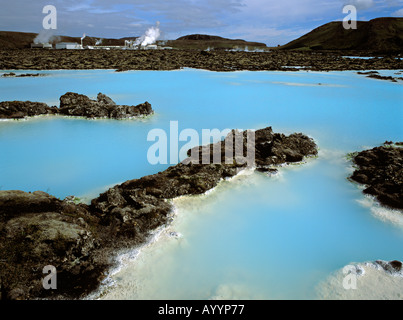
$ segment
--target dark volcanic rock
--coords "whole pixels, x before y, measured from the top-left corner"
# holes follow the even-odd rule
[[[226,163],[226,148],[233,146],[235,153],[238,147],[241,151],[241,156],[247,156],[248,144],[250,149],[254,148],[256,167],[259,168],[291,162],[301,162],[305,156],[312,155],[316,155],[316,146],[312,139],[300,133],[296,133],[286,136],[283,134],[273,133],[272,127],[258,130],[254,132],[254,140],[249,139],[247,130],[241,133],[233,130],[224,140],[215,144],[211,144],[209,148],[201,146],[188,151],[188,156],[192,159],[191,155],[192,150],[196,150],[199,156],[198,159],[199,163],[203,163],[203,158],[207,158],[211,164],[214,160],[215,150],[221,150],[216,159],[220,159],[220,163]],[[231,153],[229,163],[232,164],[233,160],[233,153]],[[220,149],[215,149],[216,144],[220,145]],[[235,163],[239,162],[235,154]],[[229,144],[228,139],[232,140]]]
[[[89,118],[101,118],[124,119],[152,114],[154,112],[150,104],[147,102],[134,106],[118,105],[109,97],[99,92],[96,100],[92,100],[85,95],[69,92],[60,97],[60,108],[54,107],[50,107],[45,103],[25,101],[8,101],[0,102],[0,118],[7,119],[18,119],[33,116],[51,114],[58,114],[68,116],[79,116]]]
[[[11,73],[5,73],[1,76],[4,77],[36,77],[45,76],[45,74],[34,73],[18,74],[18,75],[13,72],[9,72]]]
[[[353,162],[359,167],[354,172],[351,179],[367,186],[363,193],[372,195],[382,204],[392,208],[403,209],[403,148],[389,145],[378,147],[360,152],[353,158]]]
[[[371,74],[366,77],[377,79],[380,80],[386,80],[394,82],[397,82],[396,78],[395,78],[391,76],[382,76],[378,74]]]
[[[93,218],[88,216],[87,208],[83,205],[75,205],[58,199],[43,192],[28,193],[20,191],[0,191],[0,275],[1,299],[28,299],[49,296],[71,296],[80,294],[96,287],[107,265],[107,261],[101,261],[94,252],[99,245],[99,240],[94,236]],[[57,268],[57,290],[45,290],[42,285],[43,274],[42,270],[46,265],[51,265]]]
[[[397,260],[389,261],[388,261],[379,260],[375,261],[375,264],[379,266],[387,272],[391,274],[400,273],[398,272],[402,271],[402,262]]]
[[[107,118],[122,119],[140,116],[141,115],[148,115],[153,113],[151,106],[148,102],[135,106],[118,105],[109,97],[101,93],[99,93],[96,100],[90,100],[87,96],[75,93],[69,92],[60,97],[60,108],[59,113],[63,115],[74,116],[81,116],[89,118]]]
[[[7,119],[20,119],[29,116],[35,116],[40,115],[53,114],[57,113],[57,109],[49,107],[47,104],[38,102],[24,101],[5,101],[0,103],[0,118]]]
[[[214,71],[261,70],[277,70],[294,72],[295,68],[282,68],[286,66],[302,67],[306,70],[323,71],[360,70],[379,70],[384,69],[403,70],[403,60],[394,58],[399,58],[398,53],[391,55],[392,59],[385,59],[371,51],[302,51],[272,50],[268,52],[234,52],[222,50],[215,50],[208,52],[197,50],[76,50],[39,50],[23,49],[21,50],[0,50],[0,69],[5,70],[17,69],[24,70],[48,70],[71,69],[114,69],[119,71],[132,70],[176,70],[182,68],[196,68]],[[374,59],[344,59],[344,55],[376,56]]]
[[[64,201],[42,192],[27,193],[22,191],[0,191],[0,290],[2,299],[64,298],[77,298],[89,293],[97,288],[109,269],[114,263],[113,258],[120,249],[142,244],[149,238],[150,232],[171,221],[172,204],[168,200],[179,196],[201,194],[213,188],[223,179],[235,176],[239,171],[249,166],[264,170],[275,170],[268,167],[282,163],[299,161],[308,156],[317,154],[317,147],[313,140],[301,134],[285,135],[274,133],[270,127],[255,131],[255,145],[250,138],[250,132],[246,131],[237,136],[233,130],[225,140],[239,145],[245,157],[253,146],[256,162],[252,163],[240,161],[242,157],[236,154],[229,154],[227,144],[218,154],[221,162],[210,164],[202,164],[198,161],[207,154],[207,159],[215,159],[211,152],[217,144],[213,144],[201,149],[201,154],[193,155],[198,148],[190,150],[191,157],[180,163],[156,174],[129,181],[111,188],[91,201],[91,205],[77,204],[68,197]],[[57,290],[44,290],[42,284],[42,269],[48,265],[53,265],[57,271]],[[69,95],[71,102],[76,95]],[[107,98],[100,96],[100,101]]]
[[[0,221],[4,221],[17,215],[21,215],[27,213],[33,213],[42,212],[46,210],[50,211],[54,211],[59,209],[61,205],[61,201],[58,199],[44,192],[38,191],[31,193],[27,193],[22,191],[16,190],[14,191],[1,191],[0,196]]]

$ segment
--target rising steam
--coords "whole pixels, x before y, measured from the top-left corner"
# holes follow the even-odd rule
[[[48,43],[54,38],[53,31],[52,29],[44,29],[40,31],[40,32],[36,37],[34,40],[34,43],[37,44],[44,44]]]
[[[134,45],[138,45],[145,46],[155,43],[157,39],[158,39],[160,35],[160,31],[159,27],[160,23],[161,22],[157,21],[156,26],[153,26],[148,29],[145,34],[140,37],[135,41]]]

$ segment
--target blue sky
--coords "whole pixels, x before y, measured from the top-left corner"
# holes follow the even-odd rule
[[[0,14],[0,30],[13,31],[38,32],[42,31],[42,21],[45,16],[42,12],[44,5],[54,5],[57,10],[57,27],[56,34],[61,35],[80,36],[84,33],[90,36],[109,38],[132,36],[140,36],[151,26],[159,21],[163,39],[175,39],[180,36],[195,33],[217,35],[229,38],[263,42],[270,46],[286,43],[327,22],[338,20],[342,20],[345,16],[342,11],[343,5],[352,4],[356,6],[358,11],[358,20],[368,20],[378,17],[403,17],[403,0],[280,0],[144,0],[119,0],[115,1],[99,0],[52,0],[0,0],[2,10]]]

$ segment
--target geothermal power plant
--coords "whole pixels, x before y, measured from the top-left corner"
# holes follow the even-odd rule
[[[156,26],[149,28],[144,35],[133,40],[125,40],[123,45],[118,46],[116,45],[102,45],[102,39],[96,40],[95,45],[84,45],[83,40],[87,37],[85,33],[81,38],[81,43],[73,42],[60,42],[56,43],[54,47],[50,42],[53,36],[50,30],[44,30],[36,37],[34,41],[31,45],[31,48],[54,49],[59,49],[57,50],[66,49],[71,50],[94,49],[102,49],[109,50],[113,49],[132,50],[173,49],[170,47],[164,46],[165,42],[163,41],[157,41],[160,35],[159,22],[157,22]]]

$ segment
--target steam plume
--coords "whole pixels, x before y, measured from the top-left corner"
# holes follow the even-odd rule
[[[52,39],[54,37],[52,29],[44,29],[40,31],[40,32],[36,37],[34,40],[34,43],[37,44],[42,44],[49,43]]]
[[[155,41],[159,38],[160,34],[160,30],[159,27],[160,23],[161,22],[157,21],[156,26],[151,27],[147,30],[145,34],[140,37],[135,41],[134,45],[138,45],[145,46],[155,43]]]

